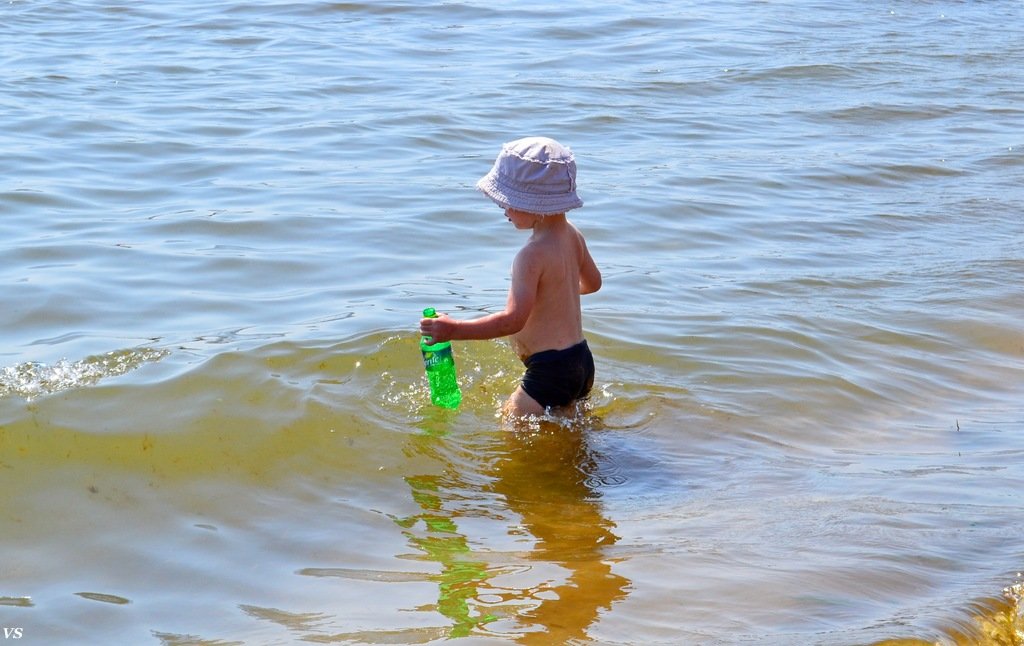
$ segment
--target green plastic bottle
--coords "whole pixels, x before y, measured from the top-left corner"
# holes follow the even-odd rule
[[[454,409],[458,407],[462,397],[457,378],[456,369],[450,342],[438,343],[434,344],[429,336],[421,337],[420,346],[428,379],[432,403],[443,408]],[[437,318],[435,308],[425,308],[422,315],[427,318]]]

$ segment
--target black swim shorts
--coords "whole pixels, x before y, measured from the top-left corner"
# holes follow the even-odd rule
[[[567,405],[588,395],[593,385],[595,370],[593,356],[585,340],[567,349],[542,351],[529,356],[525,361],[526,371],[522,381],[522,386],[525,392],[543,407],[558,407]]]

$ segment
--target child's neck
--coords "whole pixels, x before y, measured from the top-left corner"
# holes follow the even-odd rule
[[[533,226],[533,236],[540,236],[544,235],[548,232],[557,230],[565,226],[567,220],[565,214],[557,214],[538,217]]]

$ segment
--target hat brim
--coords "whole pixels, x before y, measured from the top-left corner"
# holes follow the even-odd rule
[[[501,182],[499,176],[492,171],[483,177],[477,182],[476,187],[502,208],[508,208],[538,215],[551,215],[562,214],[570,210],[582,207],[584,202],[578,197],[575,191],[549,195],[544,195],[520,191]]]

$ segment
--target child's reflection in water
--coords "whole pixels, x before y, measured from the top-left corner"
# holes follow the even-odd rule
[[[449,637],[496,633],[523,643],[548,644],[590,639],[587,632],[602,611],[627,595],[629,580],[613,572],[613,560],[607,552],[617,539],[613,522],[604,516],[597,484],[601,478],[599,461],[586,442],[587,431],[541,423],[539,429],[501,432],[488,448],[482,489],[464,482],[454,464],[448,464],[444,475],[408,477],[407,481],[423,513],[398,523],[406,528],[410,542],[443,568],[435,578],[440,588],[437,609],[452,621]],[[516,550],[515,555],[474,551],[458,527],[459,519],[502,516],[513,524],[508,531],[531,542],[532,549]],[[418,448],[442,459],[445,450],[420,444]],[[468,504],[468,496],[491,498],[480,504]]]

